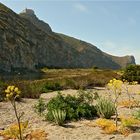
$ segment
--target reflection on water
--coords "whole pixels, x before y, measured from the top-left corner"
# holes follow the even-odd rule
[[[4,81],[8,81],[23,80],[37,80],[45,78],[47,78],[47,75],[46,74],[38,73],[30,73],[26,74],[0,74],[0,80]]]

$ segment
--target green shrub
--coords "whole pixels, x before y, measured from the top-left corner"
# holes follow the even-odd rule
[[[135,111],[133,115],[136,119],[140,120],[140,109],[138,110],[136,112]]]
[[[61,126],[62,125],[63,125],[66,118],[66,111],[58,109],[56,110],[52,110],[52,113],[55,123]]]
[[[99,98],[97,101],[97,103],[95,107],[97,111],[97,113],[100,117],[108,119],[110,119],[111,116],[115,114],[115,106],[113,102],[108,99],[104,98]]]
[[[96,110],[94,106],[92,105],[87,104],[89,103],[82,103],[84,104],[80,104],[77,108],[76,110],[79,118],[88,118],[86,119],[94,117],[95,113],[96,115]]]
[[[64,82],[65,82],[64,86],[66,89],[70,89],[69,88],[73,89],[77,86],[74,84],[76,84],[74,79],[70,78],[72,79],[65,79]]]
[[[124,71],[123,76],[122,74],[122,79],[124,79],[130,82],[137,81],[139,84],[140,82],[140,65],[129,65],[129,67],[128,65]]]
[[[61,85],[59,84],[61,83],[56,82],[52,83],[54,82],[46,82],[43,88],[42,87],[42,92],[47,92],[45,93],[52,91],[57,91],[62,89]]]
[[[78,97],[72,96],[71,95],[63,96],[59,91],[58,95],[50,100],[47,105],[47,109],[48,111],[46,115],[46,119],[50,121],[54,121],[54,118],[52,114],[52,110],[56,110],[60,109],[61,110],[65,110],[66,112],[66,120],[77,120],[81,118],[90,118],[95,116],[96,115],[96,111],[94,106],[93,106],[88,103],[86,103]]]
[[[46,109],[46,105],[43,99],[41,98],[39,98],[37,103],[38,104],[34,105],[35,112],[36,112],[41,116]]]
[[[98,97],[98,93],[96,92],[94,93],[90,90],[85,91],[87,90],[79,90],[78,93],[78,100],[79,98],[80,102],[89,103],[87,104],[92,104],[94,99],[96,99]]]

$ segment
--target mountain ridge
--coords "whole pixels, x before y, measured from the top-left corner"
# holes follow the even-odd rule
[[[14,12],[7,7],[0,3],[0,71],[5,71],[7,72],[24,70],[35,70],[39,68],[45,67],[56,68],[90,68],[96,66],[101,68],[118,69],[124,67],[128,64],[135,64],[135,60],[129,57],[129,61],[125,57],[125,62],[122,64],[117,63],[122,59],[119,57],[117,57],[117,61],[114,56],[108,55],[93,45],[84,41],[73,38],[66,35],[61,34],[53,32],[50,26],[46,23],[38,18],[34,13],[29,14],[27,8],[25,12],[20,13],[19,15]]]

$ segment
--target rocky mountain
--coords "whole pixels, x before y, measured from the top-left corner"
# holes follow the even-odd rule
[[[10,9],[5,6],[0,2],[0,72],[7,72],[29,70],[35,71],[36,69],[44,67],[57,68],[89,68],[95,66],[102,68],[117,69],[124,67],[128,64],[135,64],[135,60],[133,56],[119,57],[112,56],[105,53],[100,50],[95,46],[91,44],[84,41],[80,40],[61,34],[56,33],[52,31],[51,27],[46,23],[38,19],[35,14],[33,10],[29,9],[25,9],[21,14],[17,14]]]

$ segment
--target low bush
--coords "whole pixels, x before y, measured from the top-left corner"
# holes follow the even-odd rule
[[[34,105],[35,112],[39,114],[41,116],[46,109],[46,105],[43,99],[41,98],[39,98],[37,104]]]
[[[45,93],[52,91],[57,91],[62,89],[62,85],[61,87],[60,83],[56,82],[46,82],[43,88],[42,87],[42,92],[46,92]]]
[[[54,121],[54,118],[52,114],[52,110],[56,110],[60,109],[61,110],[65,110],[66,112],[66,120],[77,120],[81,118],[90,118],[96,116],[96,111],[94,106],[89,104],[90,103],[86,103],[78,97],[72,96],[70,95],[64,96],[59,92],[57,96],[53,98],[48,102],[47,107],[48,113],[46,115],[46,119],[50,121]]]
[[[81,90],[81,88],[78,92],[78,95],[77,96],[80,101],[84,103],[92,104],[94,99],[97,99],[99,96],[97,92],[94,92],[94,93],[90,90],[85,91],[87,90]]]

